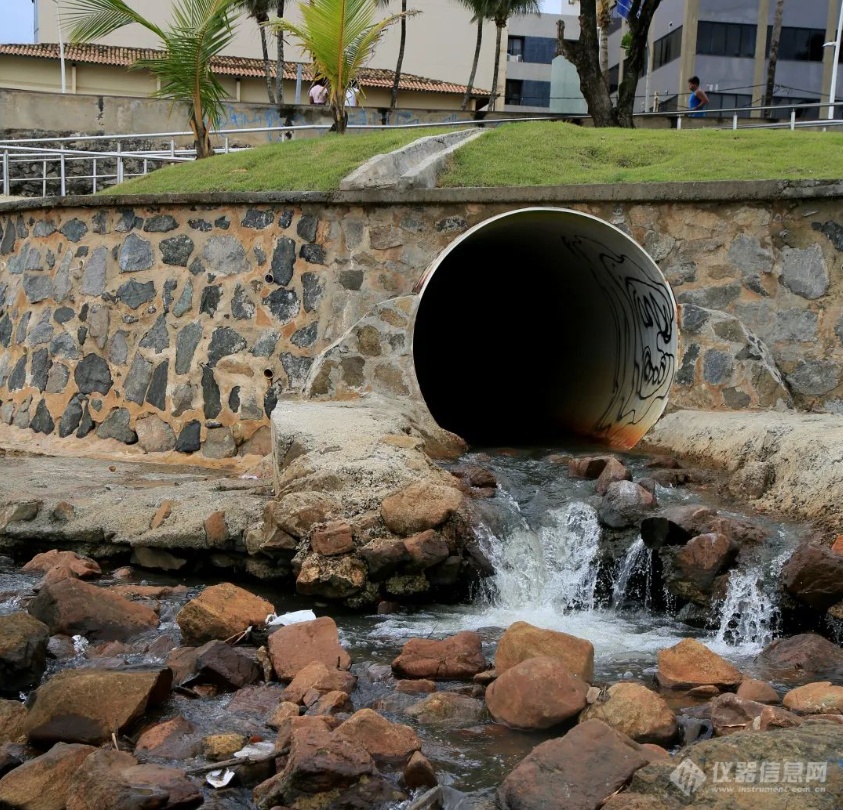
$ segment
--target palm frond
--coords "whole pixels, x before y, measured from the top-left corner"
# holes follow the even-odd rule
[[[141,15],[121,0],[62,0],[62,19],[70,28],[69,39],[75,43],[85,43],[104,37],[123,27],[134,23],[141,25],[156,34],[161,39],[165,39],[162,29]]]

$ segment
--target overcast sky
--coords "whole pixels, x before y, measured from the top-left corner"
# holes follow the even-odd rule
[[[7,43],[33,42],[33,5],[32,0],[0,0],[0,9],[2,9],[2,23],[0,23],[0,42]],[[559,13],[560,4],[559,0],[542,0],[542,7],[546,12]]]

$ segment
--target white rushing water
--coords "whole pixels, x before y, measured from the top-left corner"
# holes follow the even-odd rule
[[[652,559],[653,551],[645,545],[640,535],[629,549],[625,557],[620,564],[615,579],[612,595],[612,605],[615,609],[622,607],[625,600],[636,597],[646,610],[650,610],[652,601]],[[639,578],[643,578],[643,589],[639,592],[630,592],[633,581]]]

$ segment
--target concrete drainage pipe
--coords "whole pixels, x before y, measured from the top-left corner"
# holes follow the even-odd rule
[[[619,229],[593,216],[565,209],[529,208],[496,216],[467,231],[436,259],[419,284],[420,299],[413,332],[413,359],[422,395],[438,424],[462,436],[474,445],[549,444],[579,437],[620,448],[631,448],[661,416],[676,368],[677,346],[676,307],[672,292],[656,264],[642,248]]]

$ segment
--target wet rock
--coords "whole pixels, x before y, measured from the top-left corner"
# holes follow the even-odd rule
[[[381,515],[387,527],[393,532],[402,536],[408,536],[441,526],[459,509],[464,496],[458,489],[424,480],[412,484],[399,492],[386,498],[381,505]]]
[[[189,601],[178,614],[177,619],[186,645],[199,645],[212,640],[224,640],[243,632],[248,627],[262,627],[268,614],[273,613],[275,609],[271,603],[243,589],[229,583],[206,587],[199,596]]]
[[[598,477],[596,482],[595,489],[596,493],[602,495],[606,494],[611,483],[618,481],[632,481],[632,475],[628,468],[614,456],[608,458],[605,466]]]
[[[46,625],[24,612],[17,612],[7,615],[0,615],[0,693],[16,693],[37,683],[46,669],[46,656],[49,633]]]
[[[334,730],[334,737],[359,747],[368,752],[377,765],[405,764],[413,753],[421,749],[421,741],[416,733],[408,726],[390,722],[370,709],[361,709]]]
[[[495,721],[513,728],[525,730],[551,728],[578,714],[585,708],[589,685],[579,677],[570,673],[559,659],[547,656],[537,656],[528,659],[508,669],[489,685],[485,692],[486,705]]]
[[[114,439],[128,445],[136,443],[138,439],[136,432],[130,426],[131,417],[128,410],[124,408],[114,408],[96,430],[96,435],[102,439]]]
[[[433,693],[421,701],[412,705],[405,710],[405,714],[414,718],[418,722],[425,725],[450,726],[462,726],[467,727],[488,721],[488,714],[483,702],[475,698],[449,691],[442,691]]]
[[[287,701],[282,701],[273,710],[266,721],[267,725],[274,728],[280,728],[284,722],[299,716],[300,707],[298,704]],[[329,695],[334,693],[325,693]]]
[[[615,458],[612,456],[600,456],[596,457],[586,457],[568,460],[569,475],[576,477],[590,479],[597,479],[602,473],[610,460]]]
[[[654,496],[647,490],[632,481],[616,481],[609,484],[598,511],[600,522],[612,528],[626,528],[637,524],[655,504]]]
[[[740,731],[765,730],[772,728],[785,728],[797,726],[801,723],[801,719],[792,713],[782,709],[742,698],[734,694],[728,693],[715,697],[710,704],[710,717],[715,736],[723,736]]]
[[[272,716],[282,700],[283,689],[279,684],[269,683],[263,683],[253,686],[246,686],[238,690],[226,707],[226,712],[233,715],[244,717],[253,717],[263,722]],[[298,713],[298,707],[296,707],[296,716]]]
[[[47,625],[51,634],[80,635],[91,641],[126,640],[158,626],[158,618],[154,611],[143,605],[125,599],[109,591],[72,578],[67,578],[44,586],[29,606],[29,613]]]
[[[411,790],[421,789],[426,790],[435,787],[438,783],[435,771],[432,765],[426,757],[418,750],[412,756],[403,771],[403,783]]]
[[[19,743],[25,739],[25,723],[28,713],[26,707],[18,700],[8,700],[0,699],[0,746],[10,743]]]
[[[172,719],[145,729],[140,735],[135,745],[134,755],[143,758],[149,757],[172,760],[179,760],[188,759],[200,755],[202,748],[201,740],[195,725],[180,715],[179,715]]]
[[[410,559],[403,541],[391,538],[374,539],[361,548],[359,553],[366,563],[371,581],[378,582],[386,579],[392,575],[401,565]]]
[[[734,541],[722,534],[710,533],[696,536],[687,542],[675,556],[675,570],[666,577],[668,590],[675,595],[698,604],[708,604],[715,578],[733,564],[737,556],[739,548]]]
[[[777,669],[799,670],[810,673],[843,673],[843,649],[823,637],[813,633],[807,633],[772,641],[761,653],[758,660]]]
[[[663,698],[642,684],[627,682],[622,682],[609,687],[598,699],[583,712],[580,719],[584,721],[593,719],[600,720],[619,732],[640,743],[670,744],[676,736],[678,729],[675,715]]]
[[[788,709],[804,714],[843,714],[843,686],[833,685],[827,681],[806,684],[791,690],[785,694],[782,703]]]
[[[319,528],[315,529],[311,538],[311,547],[315,553],[325,556],[333,556],[345,554],[355,550],[350,525],[345,521],[332,521]]]
[[[635,771],[646,765],[652,755],[641,746],[598,720],[589,720],[575,727],[564,736],[539,745],[508,775],[498,790],[497,799],[502,810],[543,810],[559,806],[559,798],[565,796],[565,810],[597,810],[607,798],[624,786]]]
[[[87,757],[97,749],[87,745],[58,743],[47,752],[24,763],[0,779],[0,806],[22,810],[65,810],[72,778]]]
[[[681,641],[672,647],[658,652],[658,668],[657,679],[662,687],[674,689],[688,689],[705,685],[714,685],[722,689],[736,688],[744,678],[738,669],[697,640],[688,638]]]
[[[92,754],[85,760],[72,779],[68,799],[67,810],[102,810],[107,807],[124,810],[138,810],[155,807],[169,808],[198,806],[202,801],[202,794],[181,770],[160,765],[150,764],[139,765],[133,756],[125,752],[113,750],[100,750]]]
[[[747,679],[742,681],[736,693],[738,697],[764,704],[778,704],[780,700],[779,696],[775,689],[769,684],[764,681],[753,679]]]
[[[487,668],[480,637],[476,632],[465,631],[443,640],[416,638],[406,642],[401,652],[392,663],[393,672],[400,677],[440,680],[471,680],[473,676]]]
[[[163,703],[169,696],[172,675],[169,669],[142,671],[114,671],[103,669],[79,669],[60,671],[36,690],[34,700],[25,723],[25,730],[31,744],[47,747],[57,742],[75,742],[98,745],[111,740],[112,733],[121,734],[150,707]]]
[[[512,667],[530,658],[538,656],[548,656],[559,659],[569,672],[590,683],[594,674],[594,647],[590,642],[558,631],[541,629],[524,622],[514,622],[505,632],[499,642],[495,657],[495,668],[499,676]]]
[[[195,679],[205,683],[210,683],[224,690],[236,690],[255,682],[260,678],[261,672],[255,660],[240,650],[222,641],[214,640],[196,649]]]
[[[432,530],[429,530],[408,538],[404,542],[408,558],[408,570],[425,570],[442,562],[450,556],[449,545],[442,535]]]
[[[135,430],[138,436],[138,443],[145,452],[150,453],[168,452],[174,449],[176,444],[176,438],[172,428],[156,415],[148,415],[136,421]]]
[[[712,531],[712,521],[716,516],[715,510],[696,504],[669,508],[665,510],[661,516],[644,518],[641,523],[640,528],[642,540],[647,547],[656,550],[665,545],[683,545],[694,536]]]
[[[826,610],[843,598],[843,555],[834,552],[831,548],[809,540],[802,542],[782,569],[781,581],[787,591],[801,602],[817,610]]]
[[[342,715],[347,716],[354,711],[354,706],[350,697],[347,693],[340,691],[333,691],[325,694],[320,697],[313,703],[305,703],[308,705],[307,716],[337,716]]]
[[[168,571],[179,571],[187,564],[187,560],[163,549],[140,546],[133,547],[131,560],[133,564],[145,569]]]
[[[336,623],[329,617],[322,617],[317,619],[281,627],[269,636],[268,649],[277,677],[283,681],[291,681],[304,667],[314,662],[320,662],[329,668],[348,670],[351,665],[350,655],[340,646]]]
[[[297,704],[301,703],[306,693],[313,690],[321,694],[326,694],[333,691],[341,691],[351,694],[357,686],[357,678],[348,672],[334,668],[330,668],[320,661],[316,661],[301,668],[283,692],[283,700]]]

